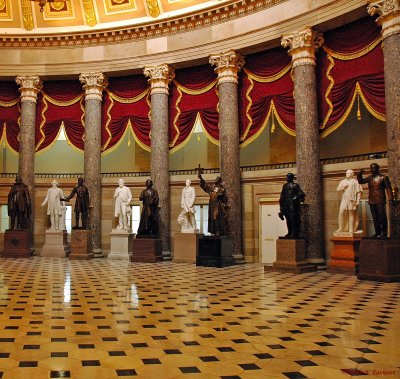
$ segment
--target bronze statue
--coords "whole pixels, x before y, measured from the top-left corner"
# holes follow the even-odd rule
[[[90,228],[89,223],[89,212],[90,200],[89,191],[84,182],[83,178],[79,177],[78,180],[78,185],[74,187],[70,195],[65,198],[60,200],[68,201],[76,195],[77,196],[74,209],[75,215],[75,225],[72,229],[84,229],[86,230]],[[82,227],[79,227],[79,216],[81,216]]]
[[[294,183],[294,173],[287,173],[287,182],[283,185],[279,200],[280,208],[279,216],[282,220],[286,219],[287,229],[288,227],[288,233],[284,238],[299,238],[300,224],[300,213],[301,209],[300,205],[305,199],[305,194],[297,183]]]
[[[210,195],[209,201],[208,218],[208,232],[214,235],[224,235],[228,234],[227,210],[228,210],[227,201],[226,191],[222,183],[222,178],[218,175],[212,185],[207,184],[204,180],[201,175],[201,169],[199,169],[198,177],[200,180],[200,187],[206,192]]]
[[[158,236],[158,211],[159,199],[157,191],[153,187],[153,182],[149,178],[146,182],[146,188],[141,193],[139,199],[143,204],[137,236]]]
[[[358,173],[357,178],[359,184],[368,183],[369,192],[368,199],[368,203],[369,203],[373,220],[375,232],[372,238],[383,238],[387,237],[388,225],[386,211],[386,195],[391,202],[393,199],[392,190],[389,178],[386,176],[381,174],[379,170],[379,165],[373,162],[370,166],[370,171],[371,175],[363,179],[364,168]]]
[[[29,191],[27,186],[22,182],[22,178],[17,174],[15,181],[10,190],[8,197],[8,216],[11,218],[9,230],[24,230],[28,229],[28,220],[31,215],[31,203]]]

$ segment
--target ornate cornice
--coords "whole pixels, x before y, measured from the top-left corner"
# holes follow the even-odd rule
[[[85,100],[89,100],[92,99],[102,101],[102,93],[105,89],[107,87],[108,83],[107,79],[105,75],[101,73],[83,73],[79,75],[79,79],[82,84],[85,91]]]
[[[298,66],[305,65],[315,65],[315,53],[320,46],[324,43],[324,40],[321,33],[314,31],[309,26],[304,29],[290,34],[283,35],[281,40],[281,44],[284,48],[289,47],[289,54],[292,58],[292,64],[293,68]]]
[[[169,86],[170,82],[174,79],[175,75],[174,69],[166,64],[162,64],[156,66],[146,67],[143,72],[146,77],[149,77],[148,81],[149,81],[151,85],[151,89],[150,94],[152,95],[158,93],[169,95]]]
[[[376,21],[378,24],[382,26],[382,38],[384,39],[388,37],[396,34],[400,34],[400,0],[381,0],[377,1],[370,1],[367,8],[368,13],[372,16],[378,14],[379,16]]]
[[[27,101],[36,103],[38,94],[41,90],[43,86],[39,76],[17,76],[15,80],[18,86],[20,86],[19,91],[21,94],[21,102]]]
[[[225,83],[238,83],[238,73],[244,65],[245,61],[243,57],[238,53],[233,50],[229,50],[229,51],[214,55],[210,55],[209,62],[212,66],[217,66],[214,70],[218,75],[218,85]]]
[[[190,31],[201,28],[207,27],[254,13],[287,1],[289,0],[242,0],[227,4],[223,4],[218,6],[190,14],[161,21],[154,21],[144,24],[122,29],[100,30],[94,32],[90,32],[50,35],[35,35],[31,36],[21,35],[4,35],[0,36],[0,48],[25,48],[30,49],[35,48],[72,47],[83,47],[117,43],[147,39],[171,35]]]

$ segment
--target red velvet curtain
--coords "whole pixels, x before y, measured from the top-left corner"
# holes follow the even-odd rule
[[[18,91],[18,87],[15,82],[4,82],[0,82],[0,138],[5,138],[5,142],[15,151],[18,152],[19,148],[19,140],[18,140],[20,128],[19,129],[20,107],[19,103],[20,95]]]
[[[102,109],[102,145],[104,151],[110,151],[116,147],[130,127],[138,144],[147,150],[150,150],[150,109],[149,86],[146,78],[142,75],[137,75],[125,77],[110,78],[108,87],[104,95],[104,99]]]
[[[290,74],[291,66],[291,60],[286,51],[282,48],[276,48],[267,51],[247,56],[245,66],[240,74],[239,89],[240,139],[242,145],[250,142],[256,138],[263,130],[272,116],[272,131],[274,131],[275,123],[279,124],[284,130],[291,134],[295,133],[295,124],[293,90],[293,81]]]
[[[216,143],[219,138],[218,122],[219,118],[218,111],[218,96],[216,90],[217,76],[210,65],[193,67],[177,70],[175,72],[175,78],[170,87],[169,112],[170,121],[169,119],[170,131],[169,136],[171,149],[176,149],[182,146],[189,138],[193,130],[197,117],[200,117],[205,132],[209,139]]]
[[[43,91],[38,95],[36,125],[36,151],[41,151],[51,146],[56,141],[63,123],[67,141],[77,148],[83,150],[84,148],[84,99],[82,85],[77,81],[50,81],[43,83]]]
[[[385,95],[384,88],[383,55],[381,47],[381,38],[379,28],[370,16],[324,34],[325,42],[317,60],[317,73],[319,108],[319,116],[320,126],[323,131],[321,135],[325,136],[334,131],[343,124],[355,103],[358,107],[361,100],[373,115],[381,120],[385,120]],[[363,116],[358,112],[359,117]]]

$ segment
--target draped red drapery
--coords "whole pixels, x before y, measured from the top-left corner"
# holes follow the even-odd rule
[[[331,133],[344,123],[355,103],[358,107],[358,117],[362,117],[359,108],[359,102],[362,101],[368,110],[378,119],[385,120],[385,97],[384,86],[383,55],[381,47],[381,38],[379,28],[370,16],[342,27],[330,31],[324,34],[325,42],[318,56],[317,63],[317,74],[319,109],[319,119],[323,137]]]
[[[218,113],[218,96],[216,91],[217,77],[213,69],[209,64],[201,66],[182,69],[175,71],[175,78],[171,84],[169,104],[170,146],[171,149],[177,149],[182,146],[189,138],[193,130],[197,117],[200,117],[205,132],[209,139],[215,143],[218,143],[219,135],[218,122],[219,118]]]
[[[267,51],[247,56],[245,66],[240,74],[239,87],[240,140],[243,146],[255,139],[264,129],[269,120],[272,118],[272,133],[276,123],[290,134],[294,134],[295,130],[294,104],[293,93],[293,81],[291,77],[291,60],[286,51],[282,48],[276,48]]]
[[[146,78],[142,75],[113,78],[109,78],[109,84],[103,96],[102,115],[102,145],[104,151],[110,151],[116,148],[130,127],[137,143],[145,149],[150,151],[150,131],[151,127],[150,120],[150,109],[149,86]]]
[[[4,82],[0,82],[0,136],[5,143],[15,151],[19,150],[19,132],[20,104],[19,106],[20,95],[18,91],[18,87],[15,82]]]

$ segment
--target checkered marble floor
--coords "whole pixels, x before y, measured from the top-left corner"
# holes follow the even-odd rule
[[[144,264],[102,260],[86,261],[70,261],[66,259],[34,257],[30,259],[0,259],[0,378],[14,379],[57,378],[99,379],[104,378],[204,378],[208,379],[281,378],[400,378],[400,284],[359,281],[355,278],[321,272],[299,275],[263,272],[261,265],[245,265],[218,269],[171,263]]]

